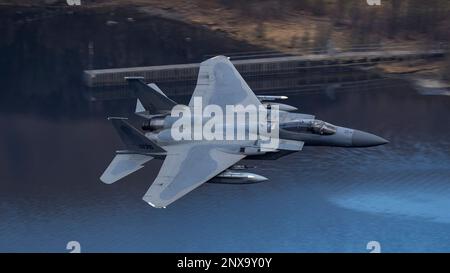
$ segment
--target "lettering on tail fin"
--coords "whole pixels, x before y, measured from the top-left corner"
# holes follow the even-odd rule
[[[140,149],[147,150],[151,150],[155,149],[150,145],[146,144],[142,144],[138,145]]]

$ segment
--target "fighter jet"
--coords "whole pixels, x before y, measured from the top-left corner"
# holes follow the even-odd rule
[[[189,104],[184,109],[196,111],[195,101],[201,99],[203,106],[214,105],[220,110],[226,110],[229,105],[254,106],[272,113],[273,109],[277,109],[277,118],[272,121],[268,114],[269,133],[275,125],[278,133],[276,147],[267,148],[260,139],[230,139],[174,139],[173,127],[182,117],[173,116],[173,110],[181,106],[165,95],[155,83],[147,84],[139,77],[130,77],[126,78],[136,94],[137,98],[135,114],[145,119],[141,131],[131,125],[122,117],[109,117],[127,149],[117,151],[115,157],[99,179],[105,183],[111,184],[144,167],[147,162],[155,158],[164,160],[158,175],[142,199],[152,206],[158,208],[164,208],[206,182],[230,180],[259,182],[268,179],[262,176],[244,171],[248,167],[235,164],[244,159],[261,159],[265,160],[276,159],[291,153],[301,151],[304,146],[370,147],[388,143],[388,141],[378,136],[362,131],[338,126],[316,119],[313,115],[297,113],[297,107],[277,102],[288,98],[284,96],[256,96],[228,58],[224,56],[216,56],[201,63],[197,83]],[[248,127],[252,124],[243,124],[245,131],[250,135]],[[207,115],[202,125],[213,117]],[[256,135],[262,134],[259,126]],[[224,124],[224,128],[228,128],[228,124]]]

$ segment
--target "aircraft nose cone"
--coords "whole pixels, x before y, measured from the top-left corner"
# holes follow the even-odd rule
[[[352,137],[352,146],[357,147],[367,147],[381,145],[388,143],[389,142],[385,139],[380,137],[369,133],[357,130],[354,130]]]

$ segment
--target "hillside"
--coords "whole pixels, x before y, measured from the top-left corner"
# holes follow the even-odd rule
[[[374,45],[417,42],[429,44],[450,40],[450,2],[445,0],[432,0],[428,1],[414,0],[381,0],[382,6],[368,6],[365,1],[357,0],[249,0],[245,1],[231,0],[194,0],[190,1],[174,0],[125,0],[95,1],[81,0],[81,6],[68,6],[65,0],[20,0],[20,6],[27,7],[44,7],[68,10],[75,9],[109,9],[113,10],[125,6],[133,6],[140,12],[204,26],[210,30],[224,32],[234,39],[258,46],[281,51],[288,51],[295,49],[301,52],[311,48],[321,48],[331,45],[335,47],[347,47],[351,45],[369,44]],[[445,76],[450,73],[440,71],[447,68],[450,72],[450,60],[436,64],[437,69]],[[18,5],[16,0],[0,0],[0,6]]]

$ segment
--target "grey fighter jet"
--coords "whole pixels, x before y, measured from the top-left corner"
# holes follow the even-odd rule
[[[278,108],[279,143],[275,149],[263,149],[261,142],[252,140],[175,140],[170,130],[177,119],[171,115],[171,110],[178,106],[176,102],[169,98],[154,84],[146,84],[140,77],[130,77],[126,79],[135,91],[138,98],[135,113],[145,119],[142,129],[145,133],[132,126],[123,117],[109,117],[127,149],[117,151],[115,157],[100,178],[105,183],[110,184],[144,167],[145,163],[155,158],[165,159],[155,180],[143,197],[144,201],[156,208],[164,208],[206,182],[229,180],[244,181],[261,181],[267,179],[259,175],[245,172],[246,166],[236,165],[241,159],[276,159],[291,153],[301,151],[304,145],[336,146],[345,147],[368,147],[389,143],[385,139],[366,132],[337,126],[317,119],[312,115],[296,113],[297,108],[289,105],[275,102],[286,98],[285,96],[256,96],[226,56],[216,56],[201,63],[196,87],[187,108],[194,108],[194,97],[201,98],[204,105],[216,105],[224,110],[227,105],[263,106],[267,109]]]

